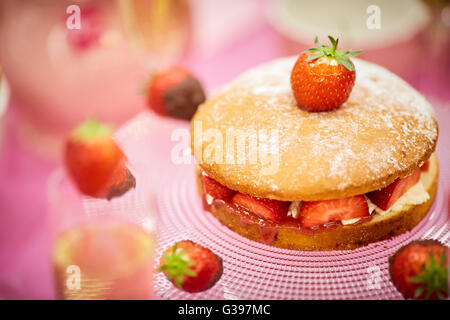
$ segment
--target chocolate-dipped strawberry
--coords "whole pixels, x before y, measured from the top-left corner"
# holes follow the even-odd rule
[[[192,74],[185,69],[180,67],[173,67],[166,70],[155,73],[151,79],[148,91],[148,107],[158,114],[163,116],[167,116],[180,119],[190,120],[200,104],[205,101],[205,94],[201,84]]]

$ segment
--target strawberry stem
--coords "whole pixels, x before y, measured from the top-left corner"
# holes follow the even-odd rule
[[[446,251],[444,250],[440,259],[439,263],[436,262],[434,256],[432,252],[430,252],[430,263],[427,265],[423,264],[422,266],[423,272],[419,275],[411,278],[411,282],[421,284],[416,290],[414,294],[416,298],[420,297],[425,291],[425,299],[429,299],[434,292],[439,299],[445,299],[448,295],[448,268],[445,267],[446,256]]]
[[[168,279],[174,282],[175,286],[180,289],[184,280],[185,276],[196,276],[196,272],[190,268],[195,262],[190,260],[185,257],[186,252],[187,248],[181,249],[178,248],[178,242],[173,247],[171,254],[166,252],[163,254],[165,262],[159,267],[158,271],[166,273]]]
[[[77,127],[74,131],[74,138],[83,141],[92,140],[90,139],[101,137],[109,137],[112,133],[112,129],[107,125],[102,124],[94,119],[91,118]]]
[[[331,47],[320,44],[317,36],[316,35],[314,42],[317,47],[308,49],[303,53],[309,52],[313,52],[314,54],[308,57],[305,61],[312,61],[324,56],[330,57],[336,60],[346,68],[350,70],[350,71],[354,71],[354,67],[349,58],[360,54],[362,51],[349,51],[343,52],[337,49],[339,38],[335,39],[331,36],[327,36],[333,46]]]

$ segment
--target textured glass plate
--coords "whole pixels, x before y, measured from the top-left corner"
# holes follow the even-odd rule
[[[120,204],[135,199],[146,202],[143,207],[155,206],[156,211],[158,245],[156,251],[156,260],[160,257],[162,251],[178,240],[189,239],[207,247],[223,258],[224,272],[219,282],[212,288],[202,293],[192,294],[183,292],[173,287],[161,273],[156,276],[155,292],[163,298],[174,299],[402,299],[401,295],[390,282],[388,271],[388,259],[398,248],[414,239],[436,239],[450,245],[450,127],[444,124],[450,123],[450,109],[441,107],[436,110],[438,120],[441,125],[437,153],[440,164],[440,176],[436,200],[428,214],[412,231],[390,240],[372,244],[355,250],[323,252],[317,251],[297,251],[275,248],[248,240],[223,226],[212,216],[204,211],[197,191],[193,164],[175,164],[173,160],[183,154],[182,142],[190,127],[184,122],[157,119],[148,113],[143,113],[122,128],[116,136],[128,156],[138,184],[137,190],[143,195],[137,198],[125,197],[115,200],[114,205],[120,205],[130,210],[142,208],[142,203]],[[185,146],[189,147],[189,137]]]

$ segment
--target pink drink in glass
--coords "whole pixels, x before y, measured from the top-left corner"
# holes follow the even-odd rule
[[[74,126],[92,116],[102,121],[116,125],[120,125],[145,108],[145,95],[140,93],[149,76],[150,70],[143,67],[141,55],[137,53],[125,35],[116,2],[108,0],[71,1],[67,0],[25,0],[21,1],[0,1],[0,63],[11,87],[11,100],[20,117],[18,128],[19,136],[23,143],[46,157],[59,158],[62,139]],[[69,29],[66,24],[71,15],[67,10],[70,5],[77,5],[80,9],[81,29]]]
[[[139,184],[137,188],[130,191],[118,198],[108,201],[104,199],[96,199],[82,196],[77,188],[66,174],[63,169],[59,169],[51,175],[48,186],[49,206],[49,219],[51,223],[52,237],[52,249],[51,262],[53,266],[56,296],[59,299],[153,299],[153,279],[154,269],[153,264],[155,241],[154,232],[153,211],[147,204],[146,192],[143,188],[144,184]]]
[[[108,220],[102,217],[101,219],[68,229],[55,240],[53,248],[53,261],[58,297],[62,299],[151,299],[153,294],[153,257],[154,239],[144,230],[136,225],[117,220]]]

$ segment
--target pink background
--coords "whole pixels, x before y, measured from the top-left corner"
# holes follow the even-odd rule
[[[54,299],[52,280],[52,273],[49,262],[49,229],[47,223],[47,208],[46,185],[49,175],[58,167],[56,163],[39,158],[19,144],[14,129],[18,119],[11,104],[6,118],[5,139],[0,155],[0,299]],[[182,64],[192,69],[204,83],[208,90],[212,90],[229,80],[247,68],[286,54],[278,34],[264,21],[262,21],[214,56],[200,58],[194,55],[187,56]],[[448,83],[448,76],[445,80],[431,85],[420,79],[410,79],[411,82],[430,93],[443,102],[449,102]],[[438,65],[434,69],[440,69]]]

